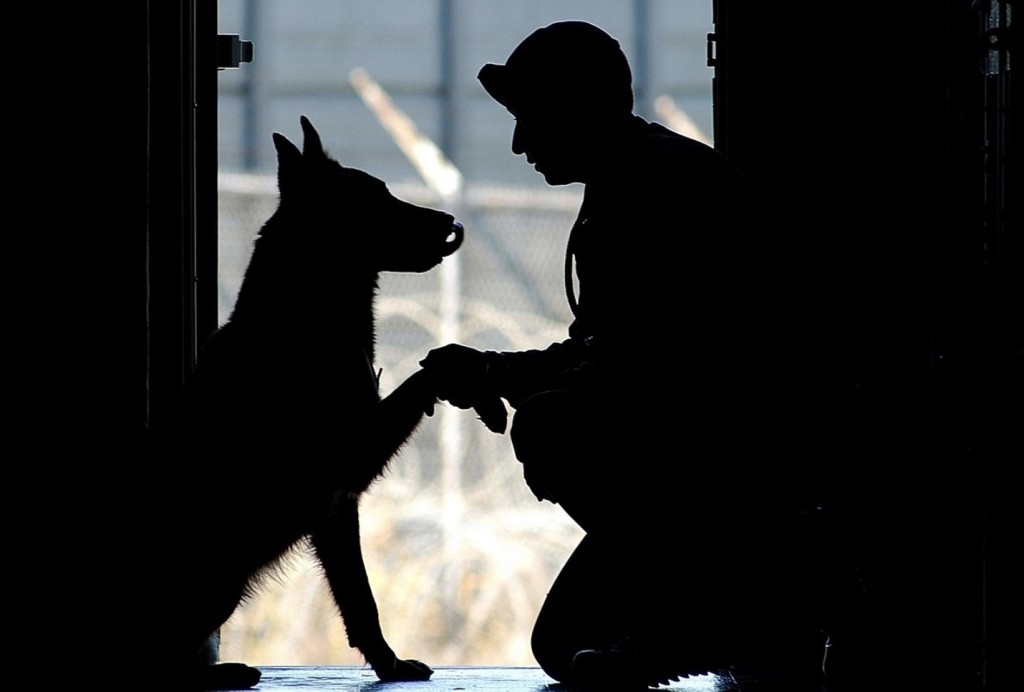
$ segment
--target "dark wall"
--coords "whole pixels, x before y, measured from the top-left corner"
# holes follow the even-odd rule
[[[35,37],[8,62],[10,75],[18,75],[17,104],[9,106],[8,154],[14,203],[19,207],[31,251],[8,256],[9,273],[17,278],[17,336],[11,370],[8,462],[19,470],[18,516],[11,521],[13,548],[26,565],[24,597],[32,616],[25,635],[48,643],[33,653],[45,659],[48,679],[80,682],[95,661],[106,657],[112,640],[130,633],[130,620],[144,610],[143,585],[133,582],[132,546],[159,517],[159,508],[147,506],[147,491],[175,469],[149,453],[150,430],[167,411],[189,368],[202,317],[199,297],[211,275],[196,260],[195,248],[215,236],[208,210],[215,212],[215,161],[205,168],[200,164],[216,100],[204,99],[195,57],[214,46],[195,39],[202,33],[215,42],[215,3],[159,1],[116,5],[79,4],[20,12],[11,18],[12,30]],[[117,675],[91,678],[106,687]]]
[[[988,30],[990,2],[889,3],[875,9],[860,3],[751,3],[722,0],[716,3],[716,144],[746,171],[766,195],[765,257],[778,264],[779,299],[788,305],[777,335],[790,345],[777,359],[793,373],[790,395],[804,399],[807,477],[831,474],[836,500],[855,510],[869,551],[864,558],[873,574],[881,629],[892,632],[893,659],[917,657],[922,668],[946,668],[970,689],[987,681],[995,640],[988,624],[992,614],[992,523],[1009,461],[1020,457],[1021,273],[1019,198],[1007,190],[1019,189],[1012,111],[1018,101],[1008,71],[990,75],[990,47],[1009,38]]]
[[[215,280],[216,194],[215,124],[216,120],[215,3],[179,2],[134,3],[128,8],[64,10],[38,22],[51,28],[52,51],[43,53],[66,87],[28,98],[36,130],[30,139],[38,146],[34,162],[44,163],[50,179],[59,171],[68,189],[36,207],[40,255],[47,258],[33,310],[39,326],[34,352],[47,358],[34,391],[42,396],[37,419],[76,432],[72,435],[94,435],[107,442],[141,434],[159,419],[164,402],[180,387],[193,362],[197,333],[211,329],[208,293]],[[40,64],[38,74],[50,73]]]

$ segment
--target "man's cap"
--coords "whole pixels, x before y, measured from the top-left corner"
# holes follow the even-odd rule
[[[503,65],[488,63],[479,71],[478,78],[486,91],[497,101],[513,111],[522,106],[554,104],[571,104],[607,112],[631,112],[633,107],[632,78],[628,62],[617,40],[595,25],[581,21],[561,21],[538,29],[525,38],[514,50]]]

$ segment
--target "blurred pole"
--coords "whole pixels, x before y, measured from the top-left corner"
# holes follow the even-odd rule
[[[461,219],[463,208],[463,179],[460,172],[431,140],[420,133],[414,123],[392,103],[388,95],[364,70],[357,68],[350,73],[350,83],[415,168],[427,186],[439,196],[444,209]],[[442,405],[439,409],[443,541],[445,556],[453,586],[460,580],[458,553],[461,542],[461,528],[464,509],[461,478],[461,463],[466,447],[463,432],[464,415],[454,407]],[[438,337],[440,345],[458,341],[461,304],[460,252],[456,253],[442,261],[440,268],[440,320]],[[457,613],[457,608],[449,608],[448,612]]]
[[[259,170],[259,148],[262,141],[263,129],[261,114],[268,111],[264,86],[264,73],[261,60],[252,61],[242,72],[241,96],[242,108],[242,148],[243,170],[250,172]],[[250,0],[242,5],[244,36],[258,47],[262,44],[264,22],[263,21],[262,0]]]
[[[650,17],[648,5],[648,0],[633,0],[633,37],[634,48],[632,57],[630,58],[636,111],[646,117],[650,111],[649,95],[650,73],[649,69],[650,61]]]
[[[440,110],[438,141],[440,150],[445,153],[450,161],[454,162],[459,160],[457,129],[459,121],[456,98],[457,72],[456,49],[459,44],[458,22],[453,0],[440,0],[438,7],[438,17],[436,42],[439,50],[439,88]]]
[[[408,116],[394,105],[387,93],[360,67],[350,72],[350,83],[397,145],[414,166],[426,185],[443,199],[456,199],[462,194],[462,175],[429,138],[419,132],[416,126]],[[452,257],[458,259],[457,253]],[[442,266],[449,264],[448,260]]]

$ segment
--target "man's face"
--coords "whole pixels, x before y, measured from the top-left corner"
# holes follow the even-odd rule
[[[550,185],[562,185],[585,181],[589,165],[589,158],[593,153],[593,142],[587,137],[581,124],[582,120],[565,111],[518,109],[511,111],[516,120],[512,141],[512,151],[517,155],[525,155],[528,162],[534,166]]]

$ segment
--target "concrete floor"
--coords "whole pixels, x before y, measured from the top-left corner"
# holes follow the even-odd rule
[[[254,689],[260,692],[294,692],[298,690],[325,692],[554,692],[568,689],[556,683],[536,667],[435,667],[435,672],[429,681],[415,682],[381,683],[370,669],[356,666],[332,666],[328,667],[260,667],[263,674],[260,684]],[[764,683],[755,679],[736,680],[713,676],[702,676],[686,679],[657,689],[669,692],[742,692],[746,690],[768,690]],[[786,692],[812,692],[807,688],[797,689],[786,687]]]

